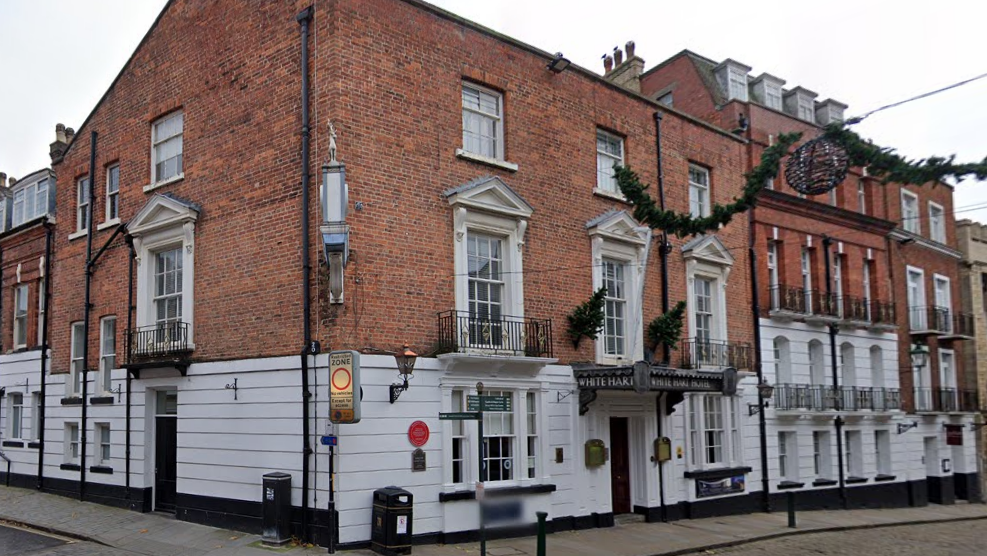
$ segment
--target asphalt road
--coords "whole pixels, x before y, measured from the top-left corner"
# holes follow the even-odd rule
[[[722,556],[940,556],[972,556],[987,555],[987,525],[982,520],[948,523],[878,528],[842,532],[807,534],[744,545],[732,548],[703,552],[704,555],[714,554]]]
[[[5,556],[132,556],[132,553],[99,545],[95,543],[68,541],[41,533],[27,530],[16,527],[0,524],[0,555]]]

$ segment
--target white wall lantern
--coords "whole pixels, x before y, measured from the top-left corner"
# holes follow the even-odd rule
[[[322,166],[323,178],[320,207],[322,222],[320,229],[323,243],[324,253],[329,269],[330,304],[343,304],[344,267],[348,261],[349,244],[348,246],[349,227],[346,223],[348,200],[348,188],[345,177],[345,165],[336,160],[336,131],[331,121],[329,127],[330,134],[329,161]]]

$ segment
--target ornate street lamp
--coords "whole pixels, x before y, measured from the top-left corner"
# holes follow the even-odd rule
[[[402,350],[394,355],[399,373],[399,377],[404,381],[400,384],[392,384],[389,389],[390,395],[390,403],[392,404],[396,402],[402,392],[409,388],[409,379],[413,378],[414,367],[417,360],[418,356],[415,352],[411,350],[408,344],[404,344]]]
[[[768,408],[769,404],[768,400],[772,398],[774,390],[774,386],[762,380],[757,386],[759,402],[756,404],[748,404],[749,410],[749,416],[756,415],[764,409]]]

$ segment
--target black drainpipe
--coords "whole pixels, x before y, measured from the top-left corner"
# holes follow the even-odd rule
[[[308,359],[311,341],[310,311],[311,269],[309,253],[310,247],[309,229],[310,135],[309,92],[309,31],[314,9],[310,6],[300,12],[295,18],[301,26],[301,60],[302,140],[302,223],[303,307],[303,326],[304,344],[301,351],[303,460],[302,465],[302,541],[309,542],[309,517],[308,513],[309,469],[312,450],[309,444],[309,401],[310,397],[308,371]]]
[[[131,404],[132,374],[128,369],[126,377],[127,387],[126,395],[125,438],[125,485],[126,499],[130,501],[131,491],[131,414],[132,408]],[[128,295],[126,356],[130,355],[131,332],[133,328],[133,315],[134,311],[133,292],[135,250],[132,237],[128,234],[124,237],[129,249],[128,274]]]
[[[51,255],[54,230],[50,222],[46,217],[44,224],[46,230],[45,245],[44,284],[44,291],[40,292],[45,319],[42,329],[40,376],[39,425],[37,478],[36,489],[42,490],[44,486],[44,477],[43,472],[45,448],[46,398],[46,381],[50,319],[49,315],[51,283]]]
[[[661,269],[661,301],[663,314],[669,312],[668,255],[671,249],[666,231],[662,230],[661,237],[661,245],[659,250]],[[654,112],[655,126],[655,135],[657,158],[657,177],[659,204],[660,210],[665,211],[665,196],[664,192],[661,135],[661,122],[664,115],[660,112]],[[667,366],[670,362],[670,354],[671,346],[663,345],[662,362]]]
[[[758,268],[756,246],[755,205],[748,212],[749,240],[749,266],[751,278],[751,294],[753,326],[754,360],[755,370],[759,386],[764,382],[762,357],[761,352],[761,340]],[[765,512],[771,512],[767,440],[765,406],[765,400],[760,388],[758,388],[758,404],[761,408],[758,413],[758,420],[760,443],[761,476],[762,488],[762,504]]]
[[[841,414],[837,414],[834,420],[836,439],[839,482],[839,494],[843,509],[847,508],[844,466],[843,439],[843,426],[844,422]],[[836,323],[830,323],[828,329],[830,342],[832,379],[834,404],[837,411],[842,411],[842,394],[839,388],[839,378],[838,363],[836,351],[836,338],[838,330]],[[828,300],[832,302],[831,255],[830,250],[833,240],[828,236],[823,236],[823,242],[826,286],[826,293]]]
[[[79,500],[85,500],[86,467],[86,450],[88,442],[87,433],[87,413],[89,346],[91,299],[92,255],[93,225],[92,227],[93,207],[95,202],[96,164],[96,149],[98,134],[92,130],[91,135],[89,175],[89,205],[87,209],[87,231],[85,277],[84,323],[83,334],[84,340],[82,358],[82,411],[80,429],[80,475]]]

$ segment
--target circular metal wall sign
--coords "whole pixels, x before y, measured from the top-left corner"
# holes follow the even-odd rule
[[[419,420],[414,422],[409,426],[408,433],[409,440],[411,444],[417,447],[420,447],[426,444],[430,436],[430,432],[427,424]]]

